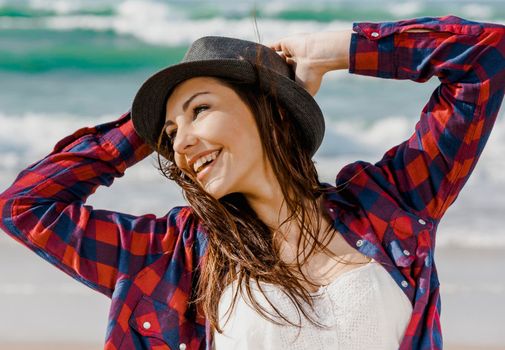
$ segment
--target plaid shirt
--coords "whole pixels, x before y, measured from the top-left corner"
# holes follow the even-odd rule
[[[336,177],[336,187],[326,184],[332,191],[325,195],[325,207],[334,221],[334,226],[354,248],[381,263],[412,303],[413,313],[399,349],[442,349],[439,284],[434,258],[435,234],[438,223],[469,177],[487,140],[502,100],[505,82],[505,31],[502,25],[471,22],[452,16],[437,18],[424,18],[382,23],[354,23],[350,52],[350,73],[423,82],[435,75],[442,81],[421,112],[421,117],[410,139],[389,150],[379,162],[372,164],[360,161],[345,166]],[[115,121],[82,129],[58,142],[51,154],[22,171],[11,186],[0,196],[1,228],[42,257],[76,279],[112,299],[105,349],[211,349],[212,342],[207,322],[201,312],[187,303],[197,278],[198,265],[206,250],[206,233],[189,207],[175,207],[162,217],[151,215],[136,216],[105,210],[95,210],[84,202],[101,185],[109,186],[130,167],[151,153],[133,129],[129,113]],[[428,29],[430,32],[406,32],[412,29]]]

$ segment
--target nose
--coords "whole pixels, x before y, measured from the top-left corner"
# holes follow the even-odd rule
[[[191,124],[183,126],[182,124],[178,129],[173,145],[173,148],[176,153],[183,154],[187,151],[187,149],[194,145],[198,142],[198,139],[194,132],[193,128]]]

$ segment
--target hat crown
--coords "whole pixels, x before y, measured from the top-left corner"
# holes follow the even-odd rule
[[[166,113],[166,102],[174,88],[181,82],[192,78],[206,76],[229,79],[247,84],[256,84],[265,93],[274,97],[277,103],[287,111],[289,116],[298,125],[296,129],[304,147],[313,155],[321,144],[325,128],[323,115],[315,100],[301,85],[296,82],[293,68],[271,48],[254,42],[233,38],[214,36],[207,36],[196,40],[187,51],[181,62],[175,65],[167,67],[153,75],[145,81],[135,96],[132,107],[132,117],[134,126],[138,134],[155,149],[164,124]]]
[[[279,74],[294,80],[294,73],[287,63],[272,49],[261,44],[234,38],[214,36],[207,36],[197,39],[190,47],[183,58],[182,62],[188,62],[212,60],[244,60],[249,62],[253,65],[259,66],[273,71]]]

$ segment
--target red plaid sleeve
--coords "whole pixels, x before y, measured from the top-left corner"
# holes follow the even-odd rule
[[[110,186],[116,177],[121,177],[127,168],[149,155],[152,151],[135,132],[128,113],[115,121],[93,127],[85,127],[58,142],[50,154],[21,172],[10,187],[0,195],[0,228],[53,264],[81,282],[109,296],[112,294],[116,281],[122,276],[133,274],[173,247],[178,209],[174,208],[165,217],[157,218],[153,215],[134,216],[106,210],[95,210],[84,202],[100,185]]]
[[[505,84],[505,27],[497,24],[471,22],[454,16],[436,18],[427,17],[394,22],[372,23],[354,23],[351,42],[349,71],[353,73],[391,79],[407,79],[417,82],[424,82],[435,76],[441,81],[422,110],[420,119],[412,136],[405,142],[389,150],[376,165],[380,167],[398,198],[423,216],[440,219],[448,207],[452,204],[474,168],[488,138],[502,102]]]

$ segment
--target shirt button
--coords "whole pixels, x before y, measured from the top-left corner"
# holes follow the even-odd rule
[[[179,349],[182,350],[186,350],[186,344],[185,343],[181,343],[179,346]]]
[[[405,250],[403,251],[404,255],[409,256],[410,254],[411,253],[407,250]]]
[[[426,225],[426,221],[422,219],[418,219],[418,223],[422,225]]]
[[[151,323],[146,321],[146,322],[143,323],[143,328],[147,330],[151,328]]]
[[[375,38],[379,37],[379,33],[377,32],[373,32],[372,31],[371,36]]]
[[[357,247],[361,247],[363,245],[364,241],[360,239],[360,240],[357,241],[356,244]]]
[[[408,285],[408,282],[404,280],[401,282],[401,284],[405,289]]]

